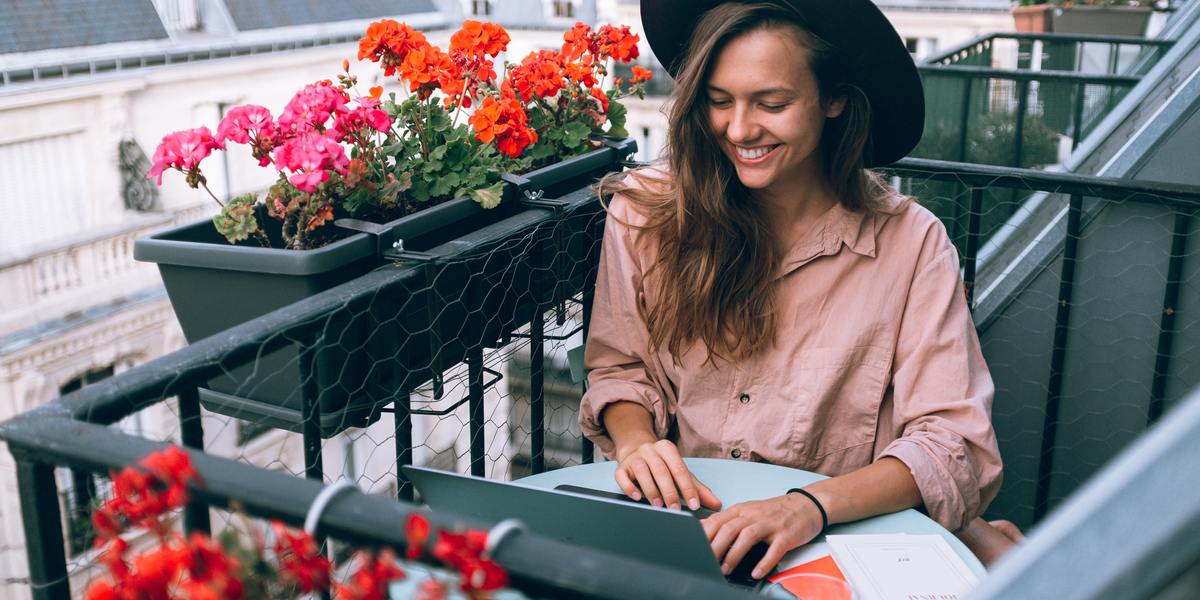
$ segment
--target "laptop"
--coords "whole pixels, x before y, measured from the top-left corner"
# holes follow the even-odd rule
[[[695,513],[657,508],[634,501],[620,494],[571,486],[550,490],[413,466],[401,467],[430,507],[489,522],[512,518],[522,521],[531,532],[567,542],[646,561],[715,580],[723,579],[739,587],[756,588],[764,584],[765,580],[754,580],[749,574],[765,552],[767,545],[759,543],[727,578],[723,575],[699,520],[712,512],[704,508]]]

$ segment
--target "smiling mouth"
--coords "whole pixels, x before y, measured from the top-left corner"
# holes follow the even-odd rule
[[[734,145],[735,152],[740,160],[752,162],[763,158],[780,146],[780,144],[774,144],[776,145],[759,146],[751,148],[747,148]]]

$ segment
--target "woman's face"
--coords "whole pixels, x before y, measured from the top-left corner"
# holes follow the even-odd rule
[[[844,107],[844,99],[822,104],[817,82],[809,65],[809,51],[798,40],[799,31],[789,28],[774,28],[750,31],[730,40],[718,54],[707,82],[708,115],[712,129],[724,153],[735,167],[741,183],[748,188],[776,194],[787,193],[822,175],[818,148],[826,118],[837,117]]]

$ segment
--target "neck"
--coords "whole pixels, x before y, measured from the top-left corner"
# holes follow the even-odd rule
[[[834,196],[831,187],[825,177],[818,176],[805,179],[804,183],[785,186],[773,186],[772,188],[755,191],[755,196],[761,202],[769,222],[773,224],[780,241],[786,244],[795,241],[790,239],[797,231],[806,232],[814,222],[840,200]]]

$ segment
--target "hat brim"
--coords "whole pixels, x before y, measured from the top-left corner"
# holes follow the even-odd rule
[[[832,45],[847,73],[847,80],[862,89],[872,108],[871,139],[871,155],[864,158],[867,167],[884,166],[902,158],[916,147],[924,128],[925,108],[922,84],[913,59],[893,26],[871,0],[787,0],[780,2],[795,9],[812,32]],[[712,7],[732,0],[641,0],[641,14],[644,35],[656,57],[673,77],[677,74],[690,37],[701,17]]]

